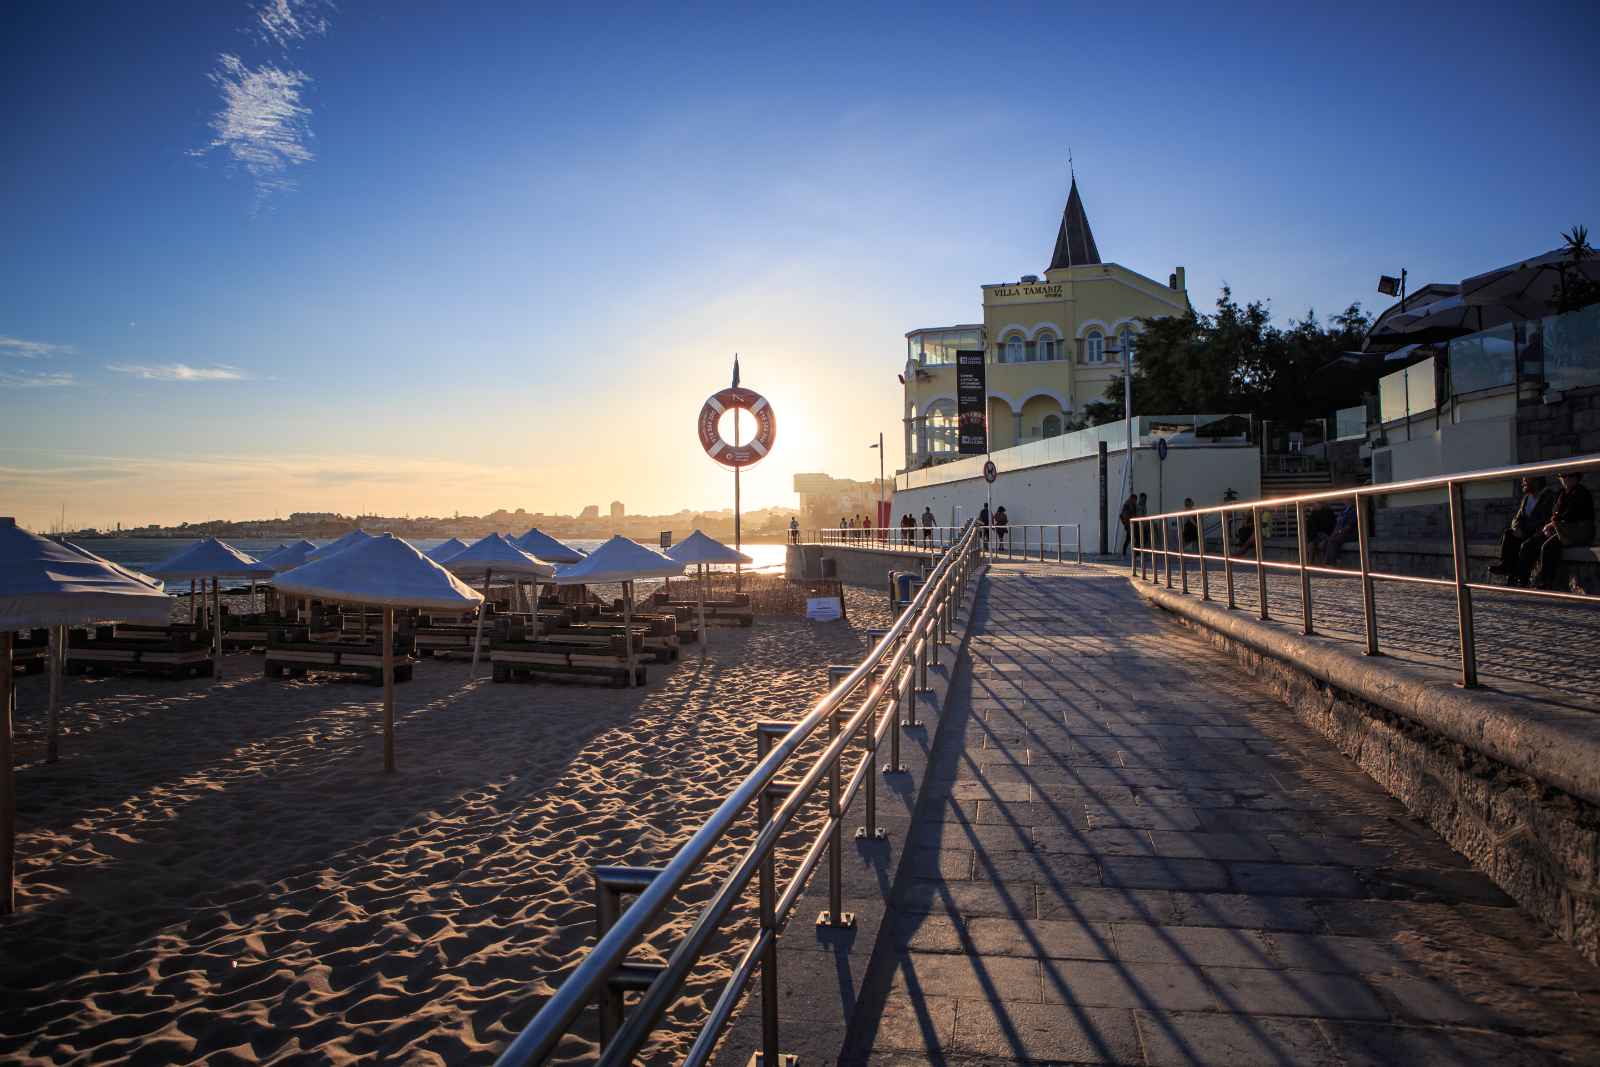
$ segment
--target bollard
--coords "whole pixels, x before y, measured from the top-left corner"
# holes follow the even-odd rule
[[[1461,484],[1452,481],[1447,483],[1454,569],[1454,580],[1456,589],[1461,660],[1461,687],[1477,688],[1477,674],[1471,591],[1468,585],[1468,549],[1464,527],[1464,504]]]

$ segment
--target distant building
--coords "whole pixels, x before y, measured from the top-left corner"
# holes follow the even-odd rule
[[[1133,359],[1142,320],[1185,314],[1189,309],[1183,267],[1176,268],[1165,285],[1117,264],[1102,262],[1074,179],[1045,276],[1025,275],[1018,281],[983,285],[983,322],[908,332],[903,384],[906,467],[913,469],[958,458],[956,367],[958,352],[982,352],[987,378],[987,433],[992,451],[1060,435],[1074,427],[1084,404],[1102,399],[1110,383],[1122,375],[1124,358]]]
[[[590,505],[585,507],[580,513],[578,517],[579,520],[597,520],[599,517],[599,510],[598,505]]]
[[[842,517],[871,516],[876,523],[879,484],[876,480],[862,481],[835,478],[823,473],[804,473],[794,475],[794,488],[799,497],[799,521],[803,529],[810,530],[837,527]],[[886,482],[883,487],[883,499],[892,501],[894,490],[893,482]]]
[[[619,501],[613,501],[610,505],[610,516],[613,521],[617,521],[625,518],[625,508],[623,502]]]

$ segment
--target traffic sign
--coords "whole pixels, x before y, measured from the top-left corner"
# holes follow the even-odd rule
[[[1157,442],[1156,449],[1159,461],[1164,462],[1168,455],[1168,445],[1165,438],[1160,438]]]
[[[997,468],[993,461],[989,460],[985,464],[983,468],[983,475],[986,481],[991,484],[995,482],[997,478]]]

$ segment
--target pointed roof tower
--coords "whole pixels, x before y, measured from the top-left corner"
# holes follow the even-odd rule
[[[1048,270],[1101,263],[1101,261],[1074,177],[1072,181],[1068,202],[1064,211],[1053,254]]]

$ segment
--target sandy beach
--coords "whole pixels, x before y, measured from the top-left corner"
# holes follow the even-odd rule
[[[275,682],[261,677],[259,656],[228,655],[220,679],[68,678],[61,762],[43,766],[44,676],[21,679],[18,692],[19,788],[18,913],[0,922],[0,1061],[22,1063],[490,1062],[592,940],[591,864],[663,862],[753,764],[753,722],[796,716],[825,689],[824,665],[858,659],[868,646],[863,629],[888,623],[883,594],[850,590],[848,624],[762,617],[752,629],[715,629],[706,661],[692,644],[679,664],[653,667],[645,690],[476,682],[465,664],[426,660],[397,692],[397,774],[382,774],[379,689],[333,678]],[[708,1003],[732,955],[727,950],[695,976],[653,1058],[664,1060],[687,1047],[687,1026]],[[669,949],[691,917],[683,910],[639,952],[642,959]],[[725,842],[697,900],[750,838],[749,824]],[[564,1053],[592,1054],[592,1045],[573,1039]]]

